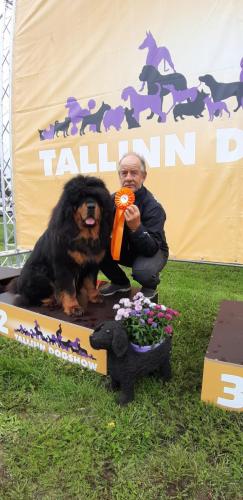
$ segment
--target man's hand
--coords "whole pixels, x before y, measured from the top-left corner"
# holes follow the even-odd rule
[[[131,205],[124,211],[125,218],[127,225],[131,231],[136,231],[141,223],[140,211],[136,205]]]

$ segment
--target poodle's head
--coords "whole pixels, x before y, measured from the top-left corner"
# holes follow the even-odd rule
[[[120,321],[107,321],[100,324],[96,327],[94,331],[90,336],[90,343],[92,348],[97,349],[104,349],[112,352],[119,358],[125,355],[128,347],[128,340],[127,333],[125,329]]]

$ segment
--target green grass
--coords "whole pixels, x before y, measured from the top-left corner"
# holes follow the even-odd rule
[[[243,300],[243,268],[169,262],[163,272],[159,293],[161,302],[182,312],[174,334],[172,358],[173,376],[172,381],[162,387],[159,381],[151,377],[139,381],[136,386],[136,400],[123,409],[116,404],[115,394],[108,392],[105,386],[105,377],[82,369],[0,337],[0,499],[35,499],[148,500],[167,499],[220,500],[243,499],[243,491],[241,482],[243,449],[242,430],[242,414],[222,410],[200,401],[204,357],[221,300]]]

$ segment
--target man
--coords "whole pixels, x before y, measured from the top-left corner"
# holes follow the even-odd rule
[[[165,236],[164,227],[166,216],[164,209],[155,199],[152,194],[143,185],[147,175],[145,159],[136,153],[132,152],[124,155],[119,162],[119,168],[118,172],[121,186],[130,188],[135,193],[135,203],[127,208],[124,213],[125,219],[123,237],[119,262],[113,260],[109,250],[100,265],[100,267],[103,273],[110,279],[111,283],[101,288],[101,295],[106,296],[113,295],[118,292],[126,292],[130,290],[130,283],[125,273],[118,264],[130,267],[132,267],[132,275],[135,280],[142,285],[141,292],[147,297],[151,299],[157,294],[156,289],[159,282],[159,273],[167,263],[168,255],[168,247]]]

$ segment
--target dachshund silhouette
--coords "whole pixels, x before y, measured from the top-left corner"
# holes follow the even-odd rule
[[[70,117],[66,117],[64,121],[63,122],[55,121],[54,128],[54,136],[56,133],[56,137],[59,137],[58,134],[61,130],[63,133],[63,137],[65,137],[69,135],[68,133],[68,129],[71,121]]]
[[[90,114],[84,117],[82,121],[82,124],[80,130],[80,135],[85,135],[85,129],[87,125],[95,125],[96,127],[96,132],[101,133],[101,125],[104,115],[107,111],[111,109],[110,105],[103,102],[102,101],[102,105],[96,113]]]

